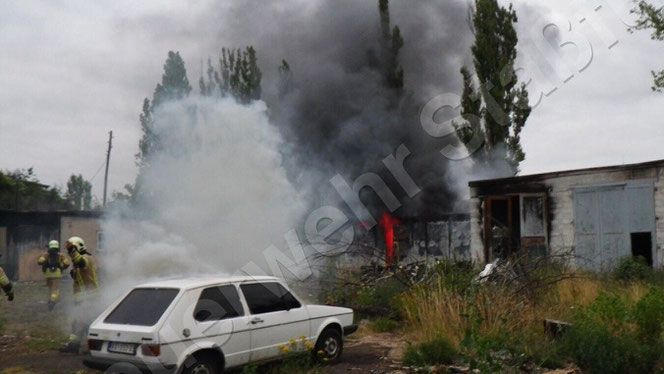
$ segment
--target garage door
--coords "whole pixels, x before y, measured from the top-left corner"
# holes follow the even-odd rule
[[[575,214],[575,244],[578,267],[598,270],[611,267],[621,258],[632,255],[630,234],[637,232],[643,233],[654,232],[654,192],[652,182],[632,182],[623,184],[606,186],[592,186],[577,188],[574,192]]]

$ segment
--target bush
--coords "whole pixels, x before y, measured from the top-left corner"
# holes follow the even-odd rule
[[[394,320],[387,318],[380,318],[371,323],[371,329],[376,332],[382,333],[383,332],[391,332],[397,329],[400,325],[400,323]]]
[[[630,343],[626,342],[623,337],[616,336],[608,329],[606,325],[598,324],[591,320],[578,320],[573,327],[568,330],[563,339],[563,350],[573,358],[576,364],[592,373],[625,373],[629,365],[630,360],[627,355],[630,353]]]
[[[562,351],[572,357],[577,365],[591,373],[639,373],[652,372],[655,366],[662,356],[661,332],[662,317],[656,313],[662,313],[664,306],[664,298],[660,291],[651,291],[643,297],[631,311],[618,295],[600,294],[595,302],[586,308],[582,308],[577,315],[572,326],[565,334],[562,341]],[[654,337],[643,331],[649,328],[658,329]],[[637,324],[636,332],[631,324],[633,320]]]
[[[649,267],[645,258],[641,256],[633,257],[632,255],[621,259],[614,270],[613,274],[614,278],[622,281],[641,280],[646,279],[652,273],[652,269]]]
[[[391,278],[380,281],[374,287],[366,287],[359,290],[354,300],[357,305],[364,306],[368,306],[381,309],[386,312],[388,317],[395,319],[399,319],[400,315],[401,307],[398,305],[400,301],[398,296],[402,293],[407,290],[406,286],[394,278]]]
[[[477,271],[470,262],[454,262],[447,260],[442,260],[437,262],[433,269],[436,279],[446,288],[452,291],[461,292],[466,292],[471,285],[477,273]]]
[[[385,308],[391,308],[393,299],[398,295],[406,290],[406,286],[397,280],[395,279],[389,279],[377,283],[373,291],[373,305]]]
[[[415,345],[409,346],[404,353],[403,361],[405,365],[417,367],[421,367],[440,364],[451,364],[457,352],[449,341],[444,336],[433,340]]]
[[[633,319],[636,324],[639,337],[644,343],[655,343],[660,340],[664,327],[664,292],[657,288],[652,287],[634,306],[633,315]]]

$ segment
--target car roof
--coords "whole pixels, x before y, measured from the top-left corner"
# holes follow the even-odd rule
[[[136,286],[135,288],[177,288],[185,290],[197,288],[212,285],[226,283],[237,283],[255,281],[277,281],[278,278],[270,276],[229,276],[225,277],[213,276],[203,276],[199,277],[178,278],[153,281]]]

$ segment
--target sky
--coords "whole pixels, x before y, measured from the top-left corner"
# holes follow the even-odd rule
[[[196,91],[202,61],[218,55],[221,46],[250,44],[254,36],[270,35],[269,21],[262,27],[245,30],[233,21],[232,12],[237,1],[206,2],[144,1],[0,1],[0,169],[33,168],[42,183],[64,187],[70,174],[81,174],[93,183],[93,193],[101,200],[108,132],[112,130],[114,135],[109,176],[109,191],[121,190],[123,185],[134,181],[136,170],[134,159],[140,135],[138,118],[144,97],[150,97],[163,72],[162,65],[169,50],[178,50],[185,60],[191,84]],[[518,17],[519,52],[517,63],[520,79],[527,82],[534,109],[521,136],[526,159],[521,166],[521,174],[664,159],[664,130],[661,123],[664,116],[664,94],[652,92],[651,70],[664,68],[664,43],[650,40],[648,31],[627,32],[632,19],[627,1],[576,1],[514,0]],[[290,0],[271,4],[270,10],[286,12],[294,7],[309,8],[313,2]],[[392,19],[396,24],[408,9],[405,0],[393,0]],[[279,56],[262,56],[258,46],[259,60],[272,64]],[[258,2],[254,1],[257,16],[269,18]],[[325,11],[334,12],[334,7],[327,7]]]

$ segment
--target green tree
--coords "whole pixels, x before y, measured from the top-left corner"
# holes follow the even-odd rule
[[[0,172],[0,209],[31,210],[47,210],[68,209],[69,207],[60,190],[56,187],[50,187],[39,182],[32,168],[26,170],[22,169],[11,171]]]
[[[230,96],[236,99],[240,104],[247,104],[254,100],[260,100],[262,92],[261,84],[262,73],[259,67],[256,52],[253,47],[249,46],[243,50],[222,48],[222,52],[219,62],[219,71],[214,71],[209,61],[208,64],[208,82],[204,81],[202,76],[199,82],[201,87],[201,92],[205,95],[212,95],[216,90],[222,98]]]
[[[209,57],[207,63],[208,67],[207,72],[207,82],[202,75],[200,78],[199,81],[200,94],[203,96],[211,96],[215,92],[216,86],[214,78],[214,74],[215,72],[210,58]]]
[[[482,105],[481,94],[476,90],[472,73],[464,66],[459,70],[462,75],[464,84],[461,100],[461,113],[462,117],[465,121],[464,125],[455,124],[457,130],[457,134],[462,142],[470,147],[470,143],[477,139],[482,143],[484,136],[481,126]]]
[[[403,69],[399,64],[399,52],[404,43],[399,27],[396,25],[390,29],[391,23],[389,9],[389,0],[379,0],[379,9],[381,29],[381,53],[383,61],[384,78],[388,87],[398,90],[402,90],[404,83],[404,73]]]
[[[188,96],[192,89],[189,83],[184,62],[178,52],[169,51],[167,59],[164,65],[164,72],[161,83],[157,84],[153,97],[152,104],[153,108],[158,106],[163,102],[183,99]]]
[[[92,187],[91,183],[87,181],[80,175],[71,175],[67,183],[67,189],[66,198],[71,207],[76,210],[91,210],[92,195],[91,191]]]
[[[139,168],[147,165],[149,155],[153,153],[153,149],[157,141],[157,135],[154,130],[152,116],[152,107],[149,99],[145,98],[143,103],[142,112],[139,117],[141,128],[143,134],[139,142],[139,152],[135,155]]]
[[[465,66],[461,71],[464,82],[464,91],[462,95],[462,113],[467,122],[457,125],[459,136],[476,158],[506,158],[516,174],[519,163],[524,160],[525,155],[520,144],[520,134],[531,111],[528,101],[528,95],[525,84],[518,85],[514,62],[517,54],[516,47],[518,40],[513,24],[517,22],[517,16],[511,5],[507,8],[501,7],[496,0],[475,0],[475,8],[472,18],[475,34],[475,41],[471,48],[475,73],[479,84],[479,89],[474,89],[473,76]],[[475,142],[471,148],[468,143],[471,139],[474,142],[479,141],[484,143],[479,152],[474,152],[477,148]],[[470,122],[466,117],[474,118]]]
[[[131,200],[135,203],[139,199],[139,195],[145,192],[142,187],[142,179],[144,178],[145,172],[150,165],[151,156],[161,149],[158,124],[155,121],[153,115],[156,108],[166,102],[180,100],[188,96],[192,89],[188,80],[185,65],[183,60],[178,52],[169,51],[168,56],[164,64],[164,71],[161,82],[157,84],[151,101],[146,97],[143,103],[142,112],[139,117],[142,134],[139,144],[139,151],[135,156],[137,165],[139,169],[135,184],[133,188],[127,189],[132,193]]]
[[[140,168],[148,165],[150,155],[159,149],[159,141],[158,130],[155,126],[153,115],[155,108],[165,102],[179,100],[188,96],[192,89],[189,83],[184,62],[178,52],[169,51],[164,66],[164,72],[161,83],[157,84],[151,101],[147,98],[144,99],[142,111],[139,117],[142,132],[142,136],[139,142],[139,151],[136,155],[137,163]]]
[[[651,38],[654,40],[664,40],[664,6],[657,7],[649,2],[641,0],[643,1],[638,1],[636,7],[631,11],[639,16],[635,26],[631,28],[631,30],[652,29]],[[652,88],[654,91],[661,92],[664,90],[664,70],[651,72],[654,80]]]

